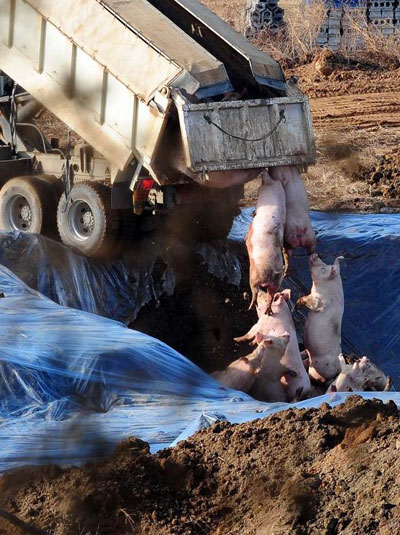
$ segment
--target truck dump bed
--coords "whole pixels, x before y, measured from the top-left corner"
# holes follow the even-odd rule
[[[82,0],[70,2],[63,0],[1,0],[0,5],[0,68],[100,153],[109,161],[112,181],[126,176],[134,160],[148,169],[154,178],[162,185],[166,180],[160,156],[161,147],[169,143],[170,151],[183,155],[188,174],[216,170],[239,169],[291,163],[311,163],[314,158],[313,139],[307,98],[297,94],[280,98],[237,100],[233,102],[220,102],[223,94],[237,88],[239,66],[247,64],[244,84],[283,90],[286,86],[278,64],[252,47],[245,47],[235,33],[213,23],[212,30],[214,37],[208,51],[206,41],[195,40],[186,33],[188,23],[194,15],[192,9],[181,28],[146,0]],[[218,38],[224,44],[220,57],[216,57]],[[203,10],[195,16],[205,16]],[[263,141],[251,141],[263,137]],[[171,139],[177,140],[171,147]]]

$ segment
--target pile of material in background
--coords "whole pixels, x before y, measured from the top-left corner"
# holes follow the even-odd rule
[[[245,9],[245,34],[247,38],[261,31],[270,29],[277,28],[283,24],[284,10],[278,7],[278,0],[270,0],[264,1],[252,0],[248,0]]]
[[[329,48],[335,50],[339,48],[362,48],[365,44],[364,36],[366,31],[374,32],[378,30],[382,35],[386,36],[393,35],[400,26],[400,8],[398,0],[351,0],[345,3],[340,0],[327,1],[327,12],[326,17],[317,40],[317,45]]]

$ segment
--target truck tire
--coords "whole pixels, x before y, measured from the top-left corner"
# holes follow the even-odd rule
[[[72,247],[91,257],[102,259],[108,259],[114,255],[117,242],[119,227],[119,213],[111,208],[111,191],[108,186],[95,182],[84,182],[74,185],[71,191],[71,200],[67,206],[64,192],[59,202],[57,212],[57,225],[61,240],[64,244]]]
[[[37,177],[22,176],[24,177],[16,177],[8,181],[0,191],[0,228],[4,230],[20,230],[35,233],[49,235],[55,232],[56,226],[56,202],[48,185],[44,184]]]

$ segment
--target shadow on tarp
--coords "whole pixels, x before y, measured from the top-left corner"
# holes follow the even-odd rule
[[[135,320],[141,308],[153,300],[157,302],[163,295],[172,296],[175,288],[175,274],[168,255],[168,245],[160,234],[145,235],[138,249],[144,254],[129,254],[129,243],[125,261],[102,262],[87,258],[72,249],[46,237],[19,231],[8,232],[2,231],[0,235],[0,263],[9,269],[30,287],[38,291],[58,304],[106,317],[129,324]],[[241,278],[241,271],[239,259],[222,242],[213,244],[205,243],[197,243],[193,247],[211,274],[232,284],[239,285]],[[162,264],[161,273],[158,268]]]
[[[341,270],[344,288],[345,306],[342,329],[343,352],[368,356],[388,374],[392,376],[395,389],[400,391],[400,214],[342,214],[311,212],[312,224],[316,232],[318,242],[317,251],[325,262],[330,263],[338,256],[344,256],[346,260],[341,263]],[[291,288],[294,302],[300,296],[309,293],[311,281],[308,259],[305,250],[294,253],[292,278],[283,285]],[[235,222],[230,237],[237,241],[243,241],[251,220],[252,209],[245,209]],[[304,311],[294,311],[295,322],[300,336],[304,322]]]

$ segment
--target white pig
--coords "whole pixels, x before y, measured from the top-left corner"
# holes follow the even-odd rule
[[[250,308],[256,303],[258,292],[262,289],[266,291],[268,295],[267,313],[270,313],[273,297],[279,289],[282,282],[284,270],[282,253],[284,226],[286,214],[285,205],[285,195],[281,183],[272,180],[265,170],[261,175],[263,183],[259,190],[256,211],[247,235],[246,242],[250,264],[250,285],[252,293],[252,301]]]
[[[265,336],[280,336],[287,332],[290,338],[284,354],[281,360],[281,364],[286,368],[291,370],[292,374],[281,378],[281,382],[285,390],[286,396],[289,401],[307,397],[311,389],[310,379],[304,366],[298,345],[295,327],[288,304],[291,294],[290,290],[285,290],[275,295],[272,305],[272,315],[267,315],[264,313],[265,305],[263,304],[264,296],[260,295],[258,301],[258,312],[260,316],[258,321],[245,336],[234,339],[238,342],[247,341],[252,342],[256,339],[257,333],[261,333]]]
[[[258,345],[258,348],[262,347],[262,358],[260,364],[260,372],[256,375],[254,385],[248,393],[259,401],[273,402],[286,401],[287,397],[283,386],[281,380],[285,375],[292,376],[297,376],[296,372],[288,369],[281,364],[281,360],[287,347],[290,337],[289,333],[285,332],[280,336],[265,336],[261,333],[257,333],[256,337]]]
[[[326,393],[335,392],[345,392],[376,391],[386,391],[390,390],[393,380],[382,371],[365,356],[358,360],[352,364],[347,364],[342,354],[340,355],[339,359],[341,367],[341,371],[339,375],[329,387]]]
[[[272,179],[280,181],[284,188],[286,200],[286,218],[284,236],[285,249],[289,255],[285,258],[287,269],[285,275],[289,275],[289,260],[292,250],[301,247],[306,247],[308,254],[312,254],[315,250],[316,244],[316,237],[310,222],[308,196],[301,175],[296,166],[280,166],[274,167],[269,170]]]
[[[245,392],[248,392],[252,387],[254,383],[256,375],[260,372],[259,359],[254,358],[251,360],[247,357],[241,357],[229,365],[225,370],[214,372],[210,375],[226,387]]]
[[[332,265],[326,265],[316,254],[312,254],[310,258],[311,273],[313,283],[310,295],[299,298],[295,306],[306,305],[309,311],[304,330],[304,344],[309,356],[310,365],[309,370],[310,376],[317,381],[326,382],[336,377],[340,371],[339,355],[341,354],[341,326],[344,309],[344,297],[339,262],[344,257],[338,257]]]

